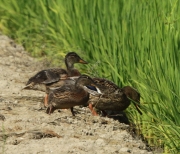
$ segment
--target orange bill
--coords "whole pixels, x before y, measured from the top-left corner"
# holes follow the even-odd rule
[[[87,62],[82,59],[81,60],[80,58],[79,63],[86,64],[88,64],[88,62]]]

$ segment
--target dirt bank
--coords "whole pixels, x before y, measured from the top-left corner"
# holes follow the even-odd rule
[[[33,75],[38,71],[46,67],[46,65],[29,56],[22,46],[16,44],[6,36],[0,35],[0,115],[0,153],[9,154],[47,154],[51,153],[56,154],[65,154],[69,153],[82,154],[86,153],[89,154],[108,154],[121,153],[126,154],[130,153],[135,154],[151,154],[154,152],[148,152],[146,145],[140,140],[132,137],[128,130],[129,126],[116,120],[108,118],[91,116],[87,108],[76,107],[75,109],[77,113],[75,117],[72,117],[70,110],[55,111],[52,115],[47,115],[42,105],[44,93],[35,91],[21,90],[28,78]]]

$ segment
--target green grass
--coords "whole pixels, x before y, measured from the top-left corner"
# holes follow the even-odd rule
[[[85,72],[95,76],[104,77],[113,81],[120,86],[130,85],[136,88],[142,94],[141,107],[143,111],[143,116],[139,115],[133,106],[128,107],[127,113],[133,123],[139,126],[144,136],[151,145],[162,145],[164,148],[164,153],[176,153],[180,152],[180,120],[179,116],[180,112],[180,86],[179,82],[180,76],[179,70],[180,66],[179,58],[180,54],[180,1],[176,0],[168,0],[164,1],[152,0],[139,0],[135,1],[129,0],[72,0],[57,0],[51,1],[45,0],[37,1],[13,0],[15,1],[0,0],[0,30],[25,46],[28,51],[34,56],[39,57],[46,56],[53,61],[53,65],[58,65],[60,59],[62,59],[67,51],[73,50],[79,53],[83,58],[92,63],[88,66],[78,66]]]

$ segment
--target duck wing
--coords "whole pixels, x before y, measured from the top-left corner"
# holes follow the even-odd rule
[[[35,75],[29,79],[26,85],[28,85],[32,83],[32,82],[36,84],[48,84],[59,81],[59,79],[60,79],[62,75],[66,75],[67,74],[66,70],[62,69],[46,69],[48,70],[43,70],[39,72]]]
[[[98,87],[101,91],[103,93],[113,93],[118,89],[120,88],[114,83],[106,79],[102,78],[93,78],[94,81]]]

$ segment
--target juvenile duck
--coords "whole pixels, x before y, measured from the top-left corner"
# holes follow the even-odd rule
[[[66,82],[67,84],[55,89],[50,89],[48,100],[48,109],[47,107],[46,113],[50,114],[52,113],[57,109],[65,109],[70,108],[71,110],[72,115],[75,116],[73,109],[74,106],[83,105],[87,103],[89,99],[89,93],[84,90],[84,86],[95,86],[95,85],[94,81],[88,76],[86,75],[82,75],[75,81],[76,80],[67,79]]]
[[[42,91],[47,92],[47,87],[49,88],[55,86],[54,84],[55,84],[61,80],[61,79],[65,79],[69,77],[78,76],[80,76],[80,72],[76,69],[74,68],[74,64],[77,63],[87,64],[87,62],[82,59],[77,53],[73,52],[69,52],[65,57],[65,62],[67,70],[60,68],[55,68],[43,70],[39,72],[35,75],[29,79],[26,85],[23,89],[30,89]],[[46,107],[47,105],[48,94],[46,94],[44,103]]]
[[[129,86],[126,86],[122,88],[120,88],[114,83],[108,80],[100,78],[93,78],[93,79],[95,83],[98,87],[102,93],[103,94],[96,93],[95,95],[94,91],[89,91],[91,94],[89,101],[89,107],[93,115],[97,115],[96,111],[93,109],[94,107],[104,112],[105,114],[105,110],[120,111],[122,111],[126,109],[130,104],[131,100],[132,100],[138,112],[142,115],[142,112],[139,110],[140,96],[139,92],[138,92],[133,88]]]

